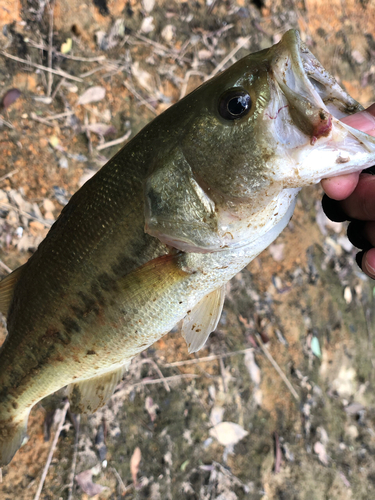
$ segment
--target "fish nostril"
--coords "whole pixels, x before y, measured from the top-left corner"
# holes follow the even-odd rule
[[[320,82],[311,77],[308,77],[308,78],[310,82],[313,86],[314,88],[321,96],[326,94],[327,92],[326,87]]]

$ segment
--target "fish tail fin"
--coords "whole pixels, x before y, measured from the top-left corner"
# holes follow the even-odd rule
[[[0,467],[9,464],[15,454],[21,446],[24,439],[27,433],[27,424],[30,410],[26,410],[28,411],[22,415],[16,417],[16,414],[13,419],[1,420],[0,418]]]

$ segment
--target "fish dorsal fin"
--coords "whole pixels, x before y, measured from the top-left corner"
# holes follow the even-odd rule
[[[112,395],[118,383],[119,383],[130,363],[130,360],[113,370],[92,378],[75,383],[69,384],[67,393],[70,403],[70,408],[73,413],[85,413],[83,414],[93,413],[105,404]]]
[[[218,289],[210,293],[203,298],[198,303],[187,315],[183,320],[181,332],[188,346],[188,352],[192,353],[196,352],[202,348],[211,332],[215,330],[219,321],[222,311],[225,295],[225,288],[223,286]]]
[[[0,282],[0,310],[5,316],[7,315],[10,303],[13,297],[14,288],[19,279],[21,275],[25,265],[22,265],[7,276]]]

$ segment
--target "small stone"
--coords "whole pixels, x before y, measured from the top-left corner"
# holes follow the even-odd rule
[[[143,19],[141,26],[141,31],[146,34],[152,32],[155,28],[154,22],[153,24],[154,19],[152,16],[148,16]]]
[[[40,231],[44,230],[45,227],[43,223],[39,222],[40,221],[32,220],[29,225],[31,229],[35,230],[36,231]]]
[[[346,432],[349,437],[353,440],[354,440],[358,437],[359,433],[357,428],[354,424],[349,426],[348,427]]]
[[[43,200],[43,208],[45,211],[46,212],[54,212],[52,211],[56,208],[55,207],[54,203],[50,200],[46,198],[46,199]]]
[[[174,25],[168,24],[163,29],[161,33],[162,38],[167,42],[170,43],[172,40],[174,38],[176,29]]]

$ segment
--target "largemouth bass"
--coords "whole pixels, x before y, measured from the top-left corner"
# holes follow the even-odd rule
[[[9,463],[25,436],[30,409],[46,396],[67,385],[73,412],[93,412],[107,401],[131,359],[167,333],[182,319],[182,333],[191,352],[200,350],[219,321],[224,299],[224,285],[273,241],[287,224],[293,212],[296,196],[301,187],[319,182],[322,178],[362,170],[375,162],[375,138],[342,123],[339,119],[364,109],[343,90],[302,43],[297,32],[291,30],[273,47],[245,57],[227,70],[206,83],[152,121],[73,196],[43,242],[25,265],[15,271],[0,283],[0,310],[7,315],[8,335],[0,352],[0,466]]]

